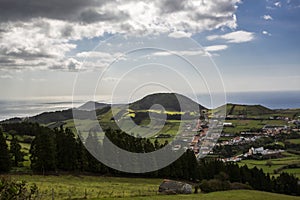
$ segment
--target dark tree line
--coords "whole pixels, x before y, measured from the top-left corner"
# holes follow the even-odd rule
[[[25,160],[24,159],[25,153],[21,151],[21,147],[22,148],[16,136],[13,135],[12,138],[10,145],[10,153],[12,160],[13,166],[16,167],[20,166],[20,163]]]
[[[210,180],[215,179],[220,173],[224,173],[228,175],[228,181],[232,183],[242,183],[251,186],[253,189],[258,190],[270,192],[280,193],[292,195],[300,195],[300,187],[298,184],[299,179],[287,173],[282,173],[276,178],[272,177],[271,178],[269,174],[265,174],[262,169],[258,169],[257,167],[250,169],[245,165],[240,167],[235,163],[230,162],[228,163],[224,163],[220,161],[214,160],[201,160],[199,166],[200,164],[200,169],[202,177],[199,179],[206,180]]]
[[[8,132],[13,131],[15,132],[15,135],[19,135],[21,136],[26,135],[33,136],[37,135],[40,131],[41,128],[39,124],[37,123],[32,123],[22,122],[20,123],[5,123],[1,124],[2,127],[4,132]]]
[[[12,138],[9,146],[11,147],[9,148],[6,141],[7,140],[5,135],[3,133],[1,127],[0,128],[0,173],[3,172],[8,172],[11,168],[12,167],[18,167],[21,162],[25,160],[23,158],[25,154],[21,150],[21,146],[15,135],[12,135]]]
[[[97,132],[91,131],[85,139],[75,135],[70,129],[61,127],[53,130],[48,128],[39,126],[38,130],[35,134],[35,138],[32,142],[30,150],[31,169],[35,172],[44,173],[65,171],[68,172],[77,172],[81,173],[85,172],[117,176],[136,176],[156,178],[168,178],[192,181],[199,184],[203,187],[206,186],[206,191],[222,190],[230,188],[227,183],[234,185],[233,188],[240,187],[239,183],[245,185],[257,190],[296,195],[300,195],[300,189],[298,183],[299,180],[292,175],[286,173],[282,173],[276,178],[272,177],[256,167],[250,169],[246,166],[241,167],[234,163],[224,163],[215,159],[203,159],[199,161],[196,159],[193,152],[188,150],[177,160],[168,166],[157,171],[143,174],[129,174],[112,169],[104,165],[94,158],[91,153],[84,146],[88,146],[97,151],[101,150],[105,151],[105,147],[99,142]],[[119,130],[107,129],[105,132],[106,138],[111,140],[114,144],[128,151],[139,153],[152,152],[165,146],[167,142],[162,145],[158,141],[152,142],[148,139],[131,136]],[[0,172],[9,171],[11,158],[5,138],[2,132],[0,132]]]
[[[2,132],[1,127],[0,129],[0,173],[2,172],[6,172],[10,170],[11,164],[10,166],[11,160],[11,159],[9,155],[8,145],[7,145],[5,136],[4,135]]]

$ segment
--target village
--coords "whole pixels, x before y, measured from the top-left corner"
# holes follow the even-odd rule
[[[290,134],[292,130],[295,132],[299,131],[300,120],[291,120],[285,117],[273,117],[269,120],[279,120],[286,121],[287,123],[295,126],[267,124],[263,126],[260,130],[254,132],[248,131],[243,131],[238,134],[222,133],[215,131],[214,127],[234,127],[234,124],[230,122],[220,122],[214,123],[210,129],[207,118],[204,118],[196,120],[194,127],[192,123],[186,124],[184,132],[182,138],[181,144],[175,144],[172,149],[175,151],[177,151],[182,148],[186,149],[190,149],[194,151],[196,157],[199,158],[205,157],[205,156],[217,154],[214,150],[218,147],[227,146],[239,146],[248,145],[253,143],[260,139],[265,138],[271,138],[284,134]],[[248,148],[247,152],[236,155],[229,157],[224,158],[220,157],[219,160],[226,162],[238,162],[244,159],[257,159],[261,160],[273,158],[280,158],[285,150],[280,148],[276,149],[269,149],[262,146],[256,147],[252,147]],[[218,140],[221,138],[229,138],[224,140],[224,139]],[[275,139],[275,144],[278,144]],[[191,140],[187,138],[193,138]]]

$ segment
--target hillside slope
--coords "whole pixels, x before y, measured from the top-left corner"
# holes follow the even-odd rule
[[[77,108],[80,110],[90,111],[95,110],[101,109],[107,106],[109,106],[109,104],[95,102],[93,101],[88,101],[88,102]]]
[[[227,104],[227,115],[240,115],[257,116],[267,114],[271,114],[275,112],[275,111],[261,105],[247,105],[231,104]]]
[[[204,106],[200,105],[194,101],[189,98],[179,94],[171,93],[158,93],[156,94],[151,94],[135,102],[130,105],[130,109],[135,110],[148,110],[150,109],[152,105],[157,104],[161,105],[166,109],[164,110],[181,112],[191,111],[189,112],[198,111],[199,113],[199,109],[206,109]],[[181,109],[179,101],[181,103],[183,107]]]

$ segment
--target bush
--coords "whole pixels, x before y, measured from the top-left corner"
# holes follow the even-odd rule
[[[200,183],[199,188],[200,186],[201,191],[206,193],[218,191],[230,190],[230,183],[227,181],[223,181],[216,179],[212,179],[210,180],[204,180]]]
[[[251,190],[253,189],[250,185],[237,182],[233,182],[235,183],[230,183],[230,189],[233,190]]]
[[[10,180],[11,179],[1,177],[0,180],[0,200],[16,199],[19,200],[29,200],[36,199],[37,193],[38,193],[38,189],[36,185],[34,184],[29,187],[26,183],[25,181],[18,182]]]

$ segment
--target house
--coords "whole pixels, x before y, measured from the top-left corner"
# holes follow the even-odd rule
[[[264,151],[264,147],[254,148],[253,147],[249,149],[249,154],[251,155],[262,154]]]
[[[243,156],[245,157],[252,156],[258,158],[263,159],[278,158],[282,156],[281,153],[285,151],[283,150],[274,150],[264,149],[264,147],[255,148],[251,147],[253,148],[250,148],[248,153]]]
[[[224,122],[223,125],[225,127],[234,127],[234,125],[230,122]]]

